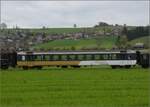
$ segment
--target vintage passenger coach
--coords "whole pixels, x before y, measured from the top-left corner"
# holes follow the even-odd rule
[[[91,66],[96,65],[108,65],[112,67],[113,68],[122,67],[127,68],[131,68],[129,67],[134,66],[137,64],[141,65],[144,69],[145,68],[149,67],[149,54],[147,53],[142,53],[131,50],[129,51],[109,51],[104,52],[96,51],[89,52],[91,51],[76,51],[58,52],[18,52],[16,55],[15,53],[11,54],[7,53],[6,55],[1,54],[1,68],[8,68],[10,65],[15,67],[15,65],[24,69],[32,68],[36,68],[40,69],[45,66],[54,66],[66,68],[70,66],[71,67]]]
[[[136,52],[132,51],[128,52],[32,52],[27,52],[29,53],[22,52],[18,53],[18,60],[17,65],[24,68],[25,69],[32,67],[35,67],[40,68],[44,66],[54,66],[69,67],[67,66],[76,67],[93,65],[108,65],[112,66],[112,68],[120,67],[124,67],[128,68],[136,64]]]

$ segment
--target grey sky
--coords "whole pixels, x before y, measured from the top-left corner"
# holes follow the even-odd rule
[[[96,24],[101,21],[107,22],[111,24],[115,24],[115,23],[119,24],[136,25],[145,25],[149,24],[149,2],[147,1],[95,1],[19,1],[2,1],[1,4],[1,21],[7,23],[8,27],[12,27],[17,24],[18,26],[23,27],[40,27],[44,26],[51,27],[71,27],[76,23],[79,27],[88,26],[92,26]]]

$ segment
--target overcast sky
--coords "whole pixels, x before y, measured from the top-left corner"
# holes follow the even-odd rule
[[[15,25],[19,25],[17,26],[26,28],[31,27],[40,27],[44,26],[51,27],[73,27],[73,24],[77,24],[78,27],[88,26],[92,26],[96,24],[101,21],[103,21],[112,24],[117,24],[138,25],[148,25],[149,23],[149,2],[147,1],[106,1],[108,2],[100,1],[2,1],[1,4],[1,22],[5,22],[8,26],[8,27],[12,27]]]

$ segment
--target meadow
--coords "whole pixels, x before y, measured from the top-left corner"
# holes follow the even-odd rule
[[[95,38],[83,39],[73,40],[69,39],[67,40],[63,39],[65,40],[58,40],[50,41],[43,43],[34,45],[33,48],[37,49],[40,50],[38,49],[51,50],[53,49],[58,50],[56,49],[60,50],[64,50],[67,49],[69,50],[73,48],[76,50],[89,49],[113,49],[111,48],[116,47],[117,36],[102,36],[98,38]],[[130,46],[134,46],[137,43],[143,43],[147,46],[149,46],[149,37],[140,37],[142,38],[138,38],[130,41],[129,40],[127,44],[132,45]]]
[[[133,45],[137,43],[144,43],[144,44],[149,46],[149,42],[150,38],[149,36],[144,36],[146,37],[142,37],[135,39],[134,39],[128,43],[132,44],[130,45]]]
[[[43,32],[49,34],[57,34],[70,33],[75,33],[80,32],[84,30],[84,28],[47,28],[45,29],[30,29],[31,31],[35,33],[39,33]],[[92,28],[87,28],[90,29]]]
[[[46,68],[41,70],[31,69],[33,70],[12,69],[5,71],[0,70],[0,78],[1,82],[0,87],[1,91],[0,96],[0,107],[148,107],[149,101],[150,89],[149,85],[150,81],[150,74],[149,69],[136,68],[128,69],[112,69],[107,67],[97,68],[92,68],[87,68],[58,68]]]
[[[88,49],[99,48],[103,48],[110,49],[115,46],[117,38],[118,37],[112,36],[109,37],[105,36],[101,36],[103,37],[89,39],[85,39],[73,40],[58,40],[50,41],[46,43],[38,44],[34,46],[33,47],[33,48],[38,49],[44,49],[48,50],[49,49],[72,49],[73,46],[76,49]]]

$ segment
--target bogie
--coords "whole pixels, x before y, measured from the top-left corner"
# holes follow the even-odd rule
[[[10,68],[6,65],[4,66],[2,66],[1,69],[5,69],[3,70]]]
[[[68,68],[68,66],[66,65],[64,65],[60,67],[64,68]]]
[[[131,65],[126,65],[125,68],[129,69],[130,67],[131,69]]]
[[[28,70],[30,68],[28,66],[24,66],[22,67],[24,70]]]

